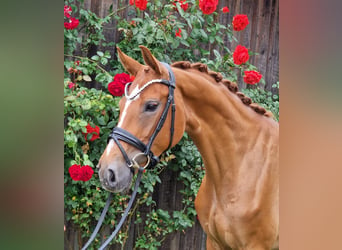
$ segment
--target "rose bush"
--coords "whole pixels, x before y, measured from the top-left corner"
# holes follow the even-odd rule
[[[125,84],[133,80],[124,70],[120,63],[108,50],[114,46],[118,46],[130,56],[137,59],[142,57],[137,45],[143,44],[148,47],[157,58],[168,63],[181,60],[200,61],[207,64],[211,70],[220,71],[227,78],[236,82],[239,75],[257,69],[248,62],[250,50],[242,46],[233,53],[226,46],[223,38],[233,41],[233,30],[230,25],[226,26],[216,22],[214,18],[218,10],[227,13],[227,9],[217,10],[218,0],[196,0],[155,1],[139,0],[119,1],[120,9],[110,11],[108,15],[101,18],[85,8],[82,1],[65,1],[64,14],[66,26],[64,30],[64,51],[65,55],[64,66],[64,154],[65,216],[66,230],[70,227],[79,229],[84,242],[90,235],[101,212],[108,193],[101,188],[96,165],[106,146],[108,136],[118,120],[120,98],[123,94]],[[170,233],[185,230],[194,224],[196,213],[193,202],[204,174],[203,164],[199,152],[185,133],[181,142],[171,150],[162,155],[160,165],[144,173],[136,204],[132,211],[135,216],[135,222],[142,228],[135,240],[135,249],[157,249]],[[156,203],[152,198],[155,185],[161,182],[159,175],[166,167],[177,172],[179,181],[185,184],[181,191],[183,208],[178,211],[169,211],[156,208]],[[115,195],[108,212],[111,216],[105,218],[104,224],[114,227],[121,215],[118,211],[122,211],[127,203],[127,195]],[[103,31],[104,25],[113,19],[117,21],[114,28],[121,31],[120,41],[116,44],[112,41],[107,41]],[[124,246],[128,236],[128,228],[124,227],[113,241]],[[255,96],[254,100],[270,104],[269,95],[264,98],[264,93],[255,92],[259,89],[253,89],[248,92]],[[144,206],[151,207],[151,211],[143,216],[139,209]],[[120,11],[128,8],[129,18],[122,18]],[[92,248],[97,249],[101,242],[97,238]],[[208,45],[216,48],[209,50]],[[129,216],[128,223],[133,218]]]

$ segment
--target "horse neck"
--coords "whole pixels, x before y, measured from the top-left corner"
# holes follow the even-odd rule
[[[181,93],[184,105],[186,120],[186,131],[193,140],[201,154],[206,168],[206,182],[211,181],[214,186],[222,185],[222,181],[233,185],[239,172],[239,167],[244,160],[244,156],[253,148],[254,151],[256,142],[264,133],[267,138],[271,137],[266,133],[268,125],[276,123],[271,119],[258,114],[253,110],[242,103],[240,99],[235,94],[231,92],[222,84],[210,79],[210,76],[206,74],[193,69],[183,70],[175,69],[177,81],[177,88]]]

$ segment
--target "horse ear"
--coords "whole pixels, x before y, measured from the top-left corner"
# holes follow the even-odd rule
[[[150,66],[157,74],[161,74],[161,67],[160,63],[152,54],[149,49],[144,46],[140,45],[139,47],[140,47],[144,61],[145,61],[146,65]]]
[[[128,56],[124,53],[123,53],[119,47],[117,47],[118,55],[122,65],[131,75],[136,76],[136,75],[138,71],[143,65],[139,63],[139,62]]]

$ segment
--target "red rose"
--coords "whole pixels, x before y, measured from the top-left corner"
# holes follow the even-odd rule
[[[75,164],[70,167],[69,168],[69,173],[71,177],[74,181],[78,181],[81,180],[82,176],[81,171],[81,167],[82,166]]]
[[[147,6],[147,0],[135,0],[135,4],[137,8],[141,10],[145,10]]]
[[[70,18],[70,14],[72,11],[71,7],[66,5],[64,7],[64,16],[68,18]]]
[[[134,1],[136,0],[129,0],[129,4],[132,5],[134,5]]]
[[[121,74],[116,74],[113,79],[114,82],[118,82],[124,85],[125,85],[129,82],[131,82],[131,78],[129,74],[123,73],[119,73]]]
[[[75,83],[69,82],[68,87],[69,89],[73,89],[76,85]]]
[[[261,80],[262,76],[259,72],[255,71],[246,71],[244,72],[245,74],[243,78],[245,83],[250,84],[255,84],[259,82]]]
[[[108,91],[114,96],[122,96],[124,93],[125,86],[127,83],[132,81],[131,77],[129,74],[123,73],[119,73],[121,74],[116,74],[113,79],[113,82],[110,82],[108,85]]]
[[[75,18],[73,18],[71,17],[69,21],[70,22],[64,22],[64,26],[66,29],[70,29],[71,30],[76,28],[79,24],[79,20]]]
[[[199,6],[203,13],[205,14],[209,14],[213,13],[216,9],[217,8],[218,0],[199,0]]]
[[[180,6],[185,12],[188,8],[188,3],[186,3],[186,0],[176,0],[172,3],[175,7],[176,5],[176,3],[179,2],[180,4]]]
[[[241,15],[235,15],[233,18],[233,23],[232,21],[233,27],[233,29],[236,31],[240,31],[246,28],[246,27],[249,23],[249,21],[247,15],[239,14]]]
[[[91,141],[93,141],[99,138],[99,130],[100,130],[98,126],[95,125],[95,128],[91,127],[89,123],[86,127],[87,131],[87,133],[83,133],[85,137],[86,142],[87,140],[87,136],[88,134],[92,134],[92,136],[90,140]]]
[[[248,61],[249,58],[248,49],[243,46],[239,45],[238,45],[235,50],[233,54],[233,58],[234,62],[236,65],[240,65]]]
[[[108,91],[114,96],[122,96],[124,93],[124,85],[121,84],[121,83],[113,81],[108,84]]]
[[[94,172],[93,170],[90,166],[86,165],[82,167],[81,170],[82,175],[81,176],[81,181],[89,181],[91,179]]]
[[[222,8],[222,12],[224,13],[228,13],[229,12],[229,8],[226,6]]]
[[[179,27],[178,31],[175,32],[175,36],[177,37],[181,37],[181,30]]]
[[[89,166],[88,165],[80,167],[82,166],[75,164],[69,168],[69,173],[71,177],[74,181],[87,181],[91,179],[94,172],[92,168]]]

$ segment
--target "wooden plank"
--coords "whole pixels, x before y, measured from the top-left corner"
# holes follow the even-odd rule
[[[273,0],[271,6],[272,8],[270,20],[270,34],[268,43],[270,48],[268,51],[267,57],[268,61],[267,70],[265,74],[267,83],[268,83],[267,88],[267,90],[271,90],[271,86],[278,81],[279,81],[279,1],[277,0]],[[279,94],[279,90],[272,90],[273,94]]]

